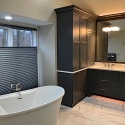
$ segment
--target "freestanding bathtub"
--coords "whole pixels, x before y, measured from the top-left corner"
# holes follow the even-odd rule
[[[57,125],[58,118],[61,101],[64,94],[64,89],[60,87],[56,86],[43,86],[45,87],[40,87],[33,89],[22,91],[19,93],[14,93],[0,96],[0,125]]]

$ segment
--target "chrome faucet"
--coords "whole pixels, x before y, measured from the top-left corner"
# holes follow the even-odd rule
[[[13,81],[12,83],[11,81],[11,92],[17,92],[21,91],[21,84]]]
[[[18,94],[18,99],[22,99],[21,92],[20,94],[21,88],[21,84],[17,82],[11,82],[11,92],[17,92]]]
[[[21,90],[21,85],[22,84],[18,83],[16,85],[16,92],[22,91]]]

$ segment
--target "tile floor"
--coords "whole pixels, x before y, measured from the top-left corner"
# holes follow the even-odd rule
[[[94,96],[88,97],[87,97],[84,99],[74,107],[72,108],[67,107],[62,105],[60,109],[59,122],[59,124],[57,125],[125,125],[125,102],[108,98],[92,95]]]

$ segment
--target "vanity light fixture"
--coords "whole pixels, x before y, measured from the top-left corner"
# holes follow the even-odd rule
[[[102,31],[107,32],[111,31],[111,28],[109,27],[104,27],[102,30]]]
[[[12,20],[12,17],[10,16],[5,16],[5,19],[8,20]]]
[[[106,27],[102,28],[102,31],[106,32],[115,31],[119,31],[121,29],[118,27],[114,26],[112,27]]]
[[[118,27],[111,27],[111,31],[119,31],[121,29]]]

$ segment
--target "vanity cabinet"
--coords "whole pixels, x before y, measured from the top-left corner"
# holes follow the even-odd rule
[[[119,97],[120,99],[124,99],[125,101],[125,72],[121,72],[120,74],[119,85]]]
[[[113,71],[102,70],[90,69],[89,74],[90,72],[90,78],[89,82],[91,87],[90,88],[90,93],[92,94],[96,94],[100,95],[105,96],[116,98],[118,98],[118,94],[119,80],[119,72]]]
[[[87,70],[85,70],[71,74],[70,73],[66,73],[58,72],[58,85],[64,88],[65,92],[65,94],[62,100],[62,104],[67,106],[72,107],[85,97],[87,93],[87,87],[86,76]]]
[[[89,94],[88,92],[89,97],[91,94],[95,94],[105,96],[114,98],[119,99],[125,100],[125,72],[113,71],[103,70],[93,69],[89,69],[89,75],[88,73],[89,77],[88,84],[89,85],[88,90]]]

